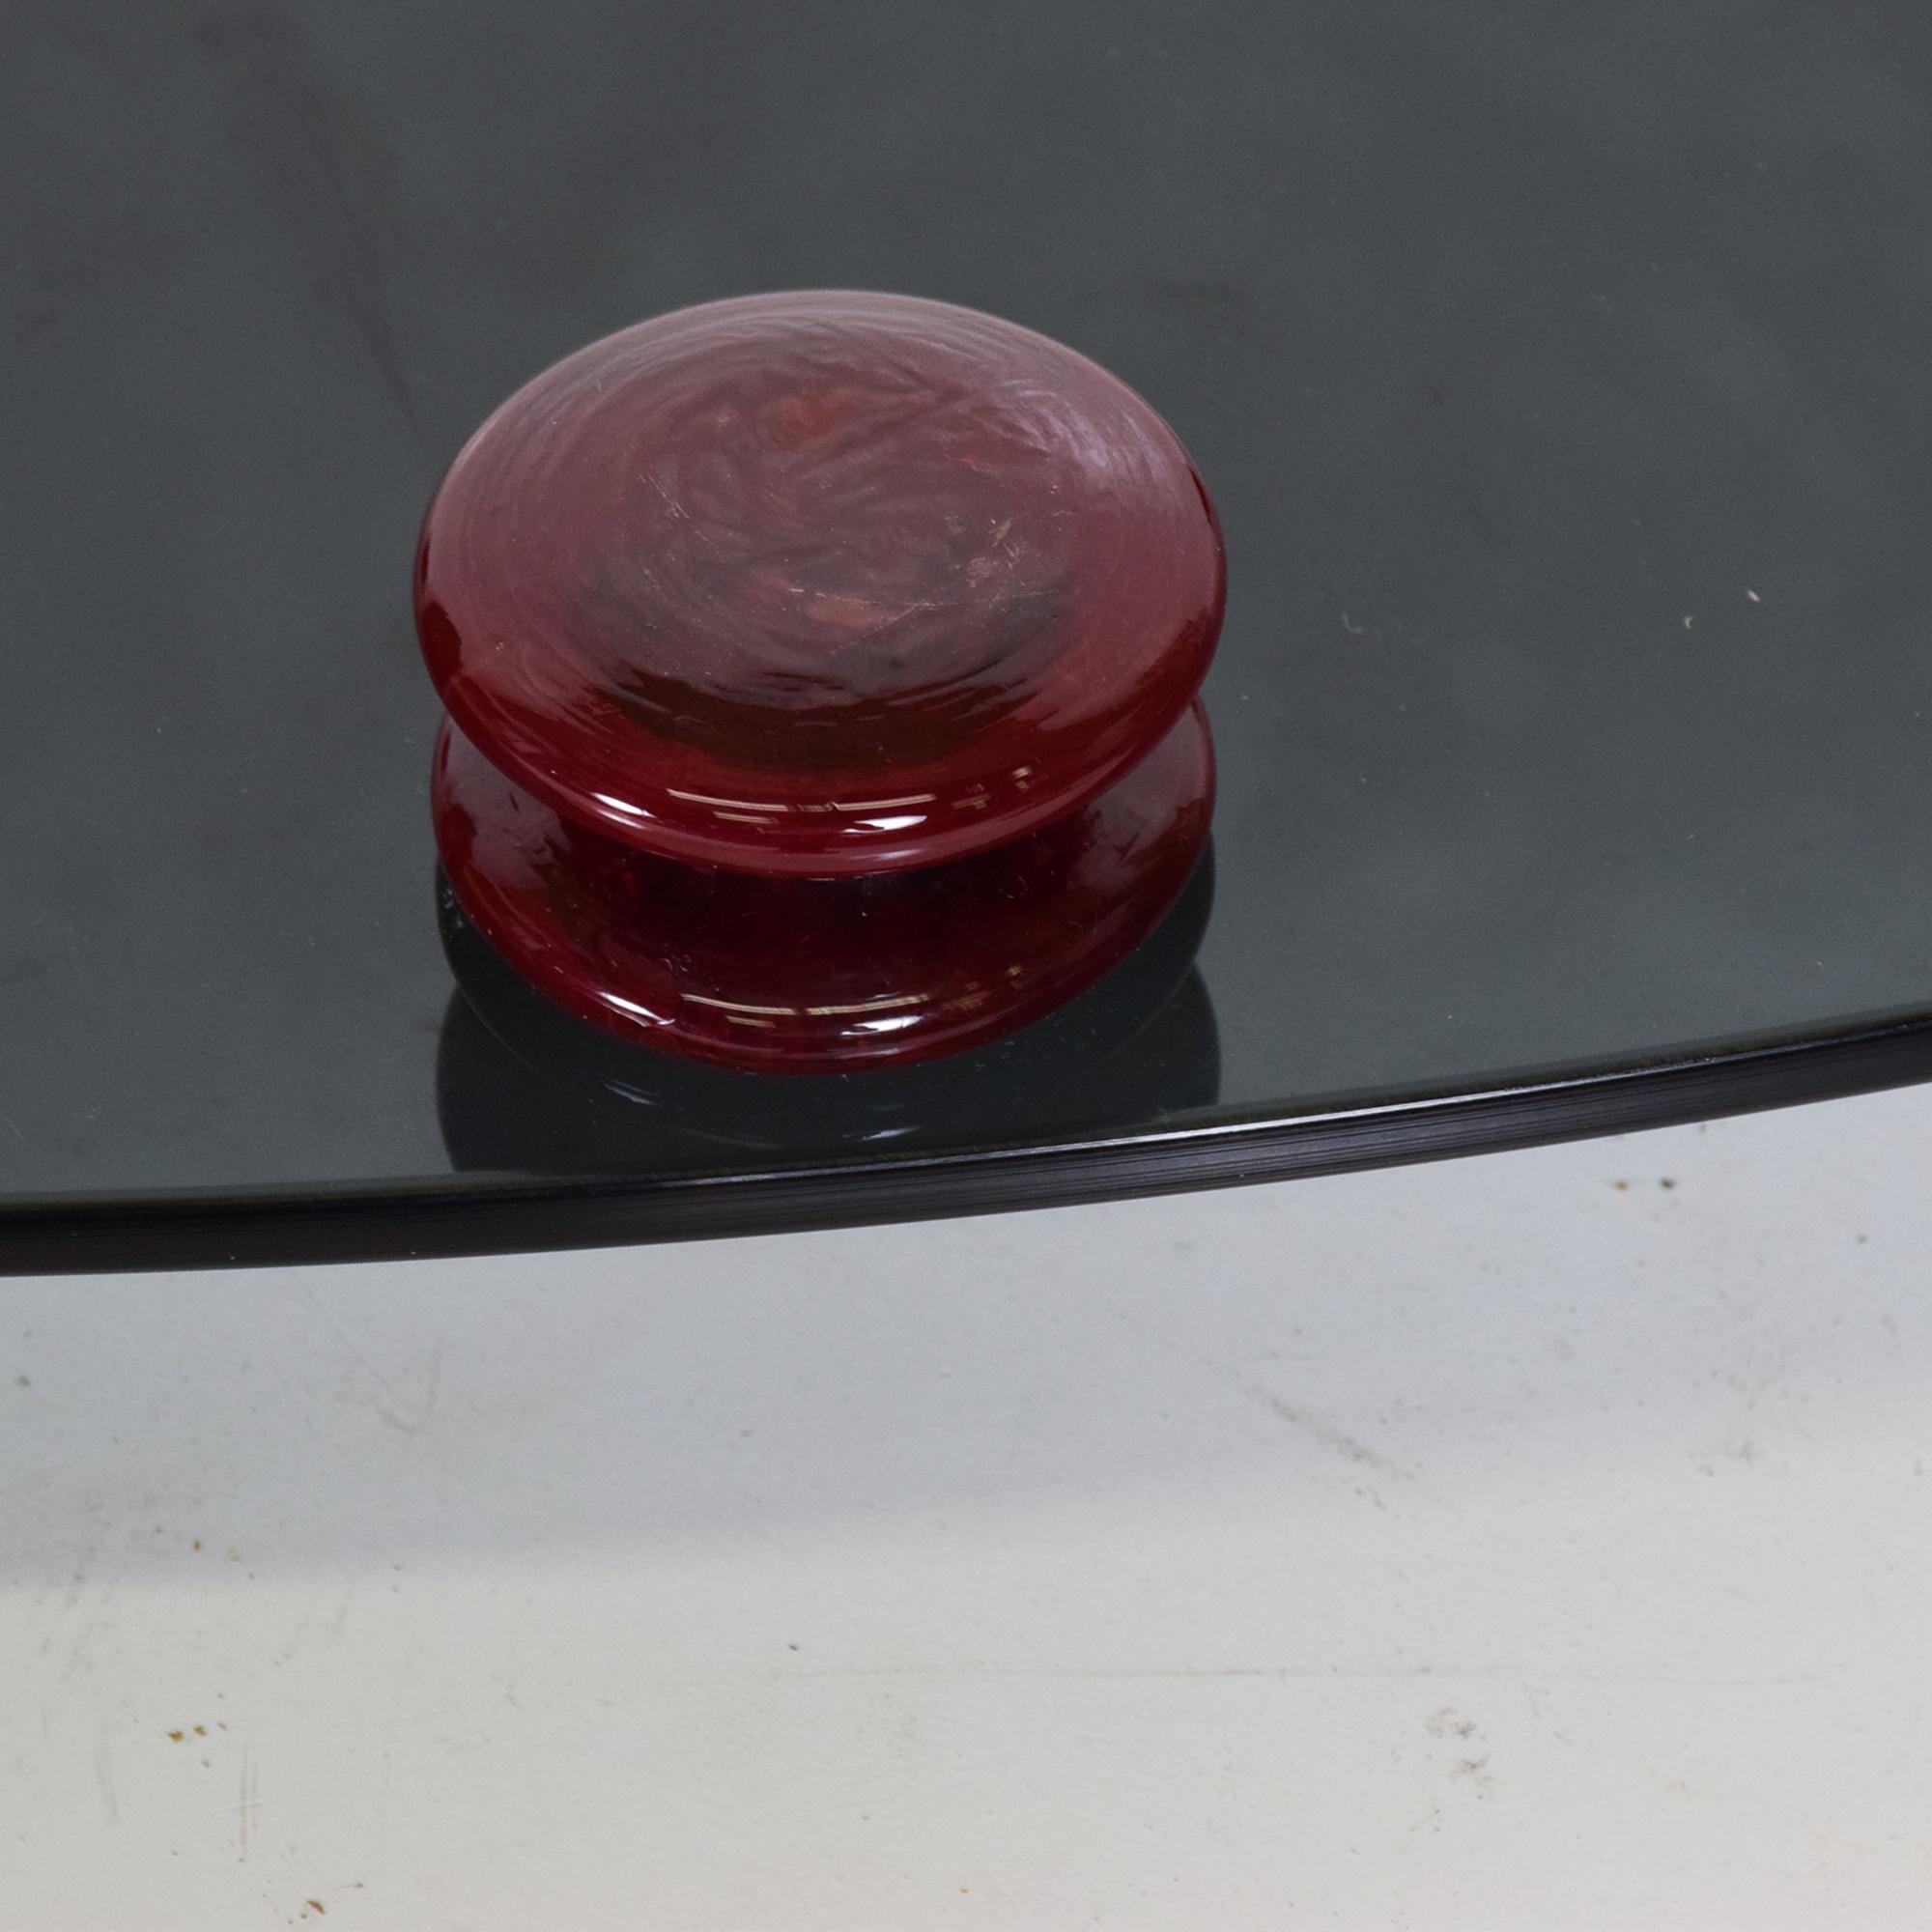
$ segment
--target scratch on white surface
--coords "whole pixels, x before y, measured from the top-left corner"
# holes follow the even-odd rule
[[[98,1590],[83,1606],[82,1598],[89,1593],[90,1566],[95,1560],[99,1538],[91,1526],[56,1609],[54,1623],[66,1626],[67,1659],[61,1669],[61,1682],[71,1681],[86,1660],[86,1650],[101,1615],[97,1605]],[[40,1644],[41,1656],[49,1657],[53,1652],[57,1632],[55,1628],[45,1629]]]
[[[335,1314],[305,1280],[297,1279],[298,1290],[334,1334],[345,1350],[389,1399],[386,1403],[377,1397],[369,1405],[379,1420],[407,1436],[416,1436],[434,1414],[438,1406],[443,1355],[440,1347],[432,1356],[422,1397],[413,1403],[359,1348]]]
[[[732,1682],[775,1683],[870,1679],[1116,1682],[1243,1680],[1277,1681],[1519,1681],[1529,1675],[1543,1686],[1554,1683],[1614,1687],[1660,1686],[1704,1689],[1770,1689],[1814,1684],[1822,1678],[1819,1672],[1714,1674],[1664,1671],[1545,1669],[1524,1665],[1387,1664],[1333,1665],[1319,1663],[1293,1664],[1153,1665],[1003,1664],[968,1662],[772,1668],[670,1673],[662,1680],[686,1685]]]
[[[1442,1814],[1439,1801],[1432,1800],[1426,1811],[1407,1825],[1404,1834],[1406,1838],[1426,1830],[1438,1833],[1442,1831]]]
[[[204,1819],[232,1817],[244,1806],[240,1801],[232,1801],[189,1814],[191,1821],[199,1821]],[[246,1802],[246,1809],[262,1809],[265,1802],[257,1799]],[[203,1760],[204,1767],[209,1763]]]
[[[245,1863],[249,1858],[251,1842],[252,1813],[260,1805],[253,1745],[249,1744],[243,1749],[239,1784],[239,1802],[234,1807],[237,1824],[238,1850],[240,1861]]]
[[[1354,1462],[1405,1482],[1418,1481],[1416,1473],[1356,1438],[1334,1422],[1302,1409],[1258,1384],[1236,1377],[1236,1383],[1245,1395],[1286,1422]]]
[[[1158,1347],[1165,1353],[1193,1362],[1284,1422],[1360,1465],[1406,1483],[1420,1482],[1418,1473],[1364,1442],[1328,1418],[1311,1412],[1292,1403],[1229,1365],[1198,1353],[1162,1331],[1117,1310],[1114,1318],[1123,1326]],[[1380,1495],[1364,1484],[1361,1491],[1378,1510],[1387,1508]]]
[[[1359,1439],[1332,1420],[1300,1407],[1230,1366],[1193,1351],[1167,1334],[1117,1310],[1116,1321],[1168,1353],[1192,1361],[1289,1425],[1365,1468],[1374,1468],[1396,1480],[1412,1484],[1421,1481],[1418,1473]],[[1378,1510],[1387,1506],[1371,1486],[1363,1485],[1361,1491]]]
[[[345,1633],[358,1585],[359,1578],[352,1574],[346,1580],[339,1601],[325,1629],[326,1634],[330,1641],[339,1641]]]

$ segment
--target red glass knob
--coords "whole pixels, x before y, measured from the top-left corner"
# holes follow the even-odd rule
[[[424,656],[452,719],[438,746],[432,795],[450,890],[482,938],[555,1003],[620,1035],[738,1068],[826,1071],[952,1053],[1025,1024],[1086,987],[1151,928],[1179,895],[1204,847],[1212,794],[1211,744],[1195,697],[1220,630],[1225,582],[1220,537],[1205,490],[1174,434],[1133,391],[1075,352],[993,317],[911,298],[819,292],[724,301],[646,322],[566,357],[504,403],[460,452],[429,507],[416,557],[416,618]]]
[[[1179,440],[1137,394],[1081,355],[1013,324],[946,304],[895,296],[810,292],[724,300],[651,320],[584,348],[535,378],[489,417],[453,463],[427,513],[416,562],[416,618],[427,664],[451,717],[492,764],[566,817],[658,856],[744,871],[822,877],[931,866],[997,846],[1078,809],[1150,754],[1181,715],[1204,677],[1221,623],[1225,571],[1213,511]]]

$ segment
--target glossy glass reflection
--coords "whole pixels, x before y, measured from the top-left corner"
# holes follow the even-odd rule
[[[1140,397],[1082,355],[993,316],[908,297],[836,292],[760,296],[702,305],[642,323],[568,356],[515,393],[470,440],[441,483],[422,528],[414,592],[419,637],[438,691],[469,740],[529,793],[641,850],[733,870],[818,876],[925,867],[991,848],[1076,809],[1152,751],[1198,690],[1222,622],[1221,540],[1205,492],[1175,434]]]
[[[659,1053],[579,1020],[531,988],[471,926],[444,877],[438,877],[439,926],[458,990],[442,1018],[437,1064],[438,1116],[449,1161],[457,1171],[555,1175],[649,1171],[753,1153],[905,1149],[1110,1122],[1152,1122],[1216,1102],[1222,1066],[1213,1005],[1195,959],[1213,906],[1214,871],[1210,847],[1157,929],[1090,988],[1048,1016],[996,1041],[935,1063],[776,1081]]]
[[[762,878],[653,858],[565,819],[505,778],[451,724],[438,747],[432,793],[439,847],[453,893],[483,935],[528,981],[562,1007],[614,1034],[679,1055],[753,1071],[815,1072],[909,1063],[963,1051],[1037,1019],[1088,986],[1151,930],[1179,895],[1207,843],[1214,770],[1206,718],[1195,705],[1134,770],[1081,810],[1001,848],[926,870],[840,879]]]

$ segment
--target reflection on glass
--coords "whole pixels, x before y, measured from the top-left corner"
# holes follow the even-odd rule
[[[1007,844],[940,867],[862,878],[760,877],[686,865],[640,852],[563,817],[493,766],[451,725],[439,743],[431,793],[448,887],[478,933],[533,986],[578,1017],[658,1051],[744,1071],[796,1075],[883,1068],[969,1052],[1044,1016],[1094,983],[1156,926],[1194,872],[1208,837],[1213,791],[1212,743],[1197,703],[1139,766],[1072,813]]]
[[[481,939],[440,876],[437,896],[442,943],[459,985],[443,1017],[437,1071],[439,1115],[448,1154],[456,1170],[546,1174],[617,1173],[716,1164],[733,1152],[839,1151],[1013,1140],[1161,1119],[1214,1104],[1221,1089],[1219,1041],[1211,1001],[1194,961],[1212,908],[1213,867],[1210,849],[1160,926],[1096,983],[1050,1015],[981,1048],[924,1065],[780,1080],[678,1060],[592,1028],[538,995]]]

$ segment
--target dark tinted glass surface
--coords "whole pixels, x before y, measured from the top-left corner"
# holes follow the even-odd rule
[[[585,4],[89,5],[15,0],[0,15],[0,1185],[9,1199],[432,1182],[456,1175],[665,1173],[878,1145],[939,1149],[1241,1119],[1837,1028],[1853,1016],[1932,1005],[1932,15],[1922,7],[1635,0],[1599,6],[1310,4]],[[1216,496],[1231,557],[1229,618],[1208,695],[1222,770],[1211,909],[1193,899],[1200,950],[973,1062],[857,1094],[590,1069],[458,1000],[436,901],[426,786],[437,710],[409,626],[410,548],[440,469],[492,404],[557,355],[644,315],[712,297],[796,285],[904,289],[995,311],[1075,345],[1144,392],[1185,440]]]

